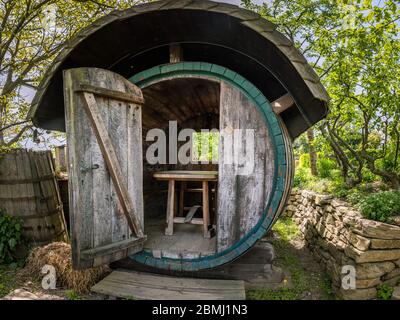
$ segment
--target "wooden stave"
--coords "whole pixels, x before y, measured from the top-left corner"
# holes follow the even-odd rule
[[[59,200],[58,191],[55,186],[53,181],[49,177],[55,179],[54,168],[50,162],[52,158],[50,151],[31,151],[19,149],[1,155],[3,159],[3,164],[0,163],[0,180],[4,181],[11,180],[11,184],[0,184],[0,208],[4,209],[7,213],[21,219],[23,236],[30,242],[37,244],[44,244],[53,241],[68,241],[66,226],[63,214],[63,207]],[[47,173],[41,175],[38,171]],[[16,183],[19,179],[21,183]],[[7,179],[3,179],[5,175]]]

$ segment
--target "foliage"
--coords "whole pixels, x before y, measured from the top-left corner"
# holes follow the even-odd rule
[[[211,132],[195,132],[192,137],[193,141],[193,161],[217,162],[218,160],[219,133],[210,131]]]
[[[83,298],[83,297],[73,290],[66,290],[65,292],[65,296],[66,296],[68,300],[82,300]]]
[[[375,193],[360,197],[358,205],[362,213],[366,218],[378,221],[385,222],[390,221],[390,217],[396,215],[400,215],[400,190],[398,191],[384,191]]]
[[[281,218],[274,224],[273,229],[274,231],[278,233],[280,238],[284,241],[290,241],[296,238],[299,234],[299,230],[296,224],[289,218]]]
[[[296,254],[297,249],[294,248],[292,244],[298,237],[299,231],[297,225],[291,219],[287,218],[278,220],[272,228],[278,235],[278,239],[271,240],[277,253],[277,263],[278,267],[288,270],[290,274],[290,281],[284,279],[282,287],[276,289],[264,288],[249,290],[246,294],[247,298],[251,300],[295,300],[302,299],[306,293],[317,290],[321,296],[320,299],[332,299],[331,285],[328,279],[325,275],[319,273],[315,274],[306,269],[301,260]]]
[[[311,65],[317,72],[331,97],[329,116],[315,128],[315,139],[313,145],[321,158],[334,160],[344,183],[351,187],[366,181],[371,181],[379,178],[396,188],[400,186],[400,97],[399,93],[400,85],[398,79],[400,75],[400,9],[399,2],[395,0],[376,1],[366,0],[353,1],[341,0],[336,1],[324,0],[299,0],[293,1],[277,0],[265,1],[260,5],[250,0],[242,0],[244,6],[259,13],[266,18],[277,25],[278,30],[285,34],[304,55]],[[294,146],[301,145],[300,151],[296,153],[297,157],[311,151],[305,133]],[[323,176],[329,179],[329,172],[324,170]],[[325,170],[327,163],[320,163]]]
[[[390,300],[392,296],[394,289],[388,285],[387,284],[383,284],[379,286],[377,292],[377,298],[380,300]]]
[[[11,216],[0,212],[0,263],[10,263],[14,261],[13,253],[18,245],[22,243],[22,234],[21,232],[22,228],[20,219]]]
[[[353,188],[355,189],[347,190],[343,196],[350,204],[356,205],[362,201],[367,195],[366,193],[358,188]]]
[[[298,167],[301,168],[310,168],[310,155],[307,153],[302,153],[299,158],[299,162]]]
[[[313,177],[311,175],[311,170],[307,168],[299,167],[297,167],[295,172],[293,184],[294,187],[305,189],[306,188],[308,183],[313,180]]]
[[[334,179],[336,175],[337,166],[334,160],[328,159],[330,158],[325,158],[321,156],[319,156],[317,161],[318,173],[320,177],[325,178],[329,178]]]
[[[9,266],[1,265],[0,266],[0,298],[8,294],[15,286],[15,269],[11,269]]]
[[[348,189],[340,178],[338,174],[336,169],[330,170],[330,178],[322,178],[321,175],[317,176],[312,176],[310,168],[306,168],[296,167],[293,184],[295,188],[311,190],[320,193],[326,193],[333,194],[339,197],[344,197],[348,194]]]

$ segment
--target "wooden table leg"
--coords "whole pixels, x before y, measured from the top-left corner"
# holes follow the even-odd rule
[[[218,182],[214,182],[214,203],[212,223],[215,224],[216,224],[217,210],[218,200],[217,202],[218,190]]]
[[[202,193],[203,211],[203,230],[204,238],[210,238],[211,236],[209,229],[210,221],[209,199],[209,185],[208,181],[203,181],[202,183],[203,195]]]
[[[168,187],[168,191],[167,212],[167,227],[165,230],[165,235],[173,235],[173,225],[174,221],[175,205],[175,181],[173,180],[169,180]]]
[[[186,183],[185,181],[181,181],[180,195],[179,200],[179,216],[184,216],[184,198],[186,187]]]

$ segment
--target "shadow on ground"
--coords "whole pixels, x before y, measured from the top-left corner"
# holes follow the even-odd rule
[[[283,270],[285,277],[281,284],[278,288],[263,288],[251,289],[247,291],[247,299],[256,300],[330,300],[334,299],[331,289],[331,284],[328,277],[320,265],[315,261],[310,252],[305,246],[304,241],[300,238],[297,226],[289,219],[280,219],[274,226],[272,230],[264,240],[269,242],[274,246],[276,254],[276,258],[274,262],[274,266]]]

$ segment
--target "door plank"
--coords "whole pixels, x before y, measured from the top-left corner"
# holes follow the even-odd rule
[[[136,252],[138,252],[142,250],[144,241],[146,240],[146,236],[142,238],[132,238],[118,242],[109,244],[107,245],[83,251],[82,252],[81,254],[84,259],[93,259],[100,255],[101,256],[107,255],[108,254],[112,254],[118,251],[128,249],[134,246],[137,248]]]
[[[139,219],[138,219],[126,187],[123,182],[124,178],[118,163],[118,159],[102,118],[99,113],[97,104],[93,93],[83,92],[84,102],[88,116],[91,122],[95,134],[108,168],[119,199],[123,208],[123,210],[129,226],[134,233],[139,237],[143,237],[143,231]]]
[[[113,272],[108,276],[94,286],[91,290],[97,293],[124,298],[131,298],[145,300],[245,300],[245,289],[243,280],[226,280],[204,279],[183,278],[153,275],[145,273],[131,272],[121,270]]]
[[[115,90],[112,90],[91,85],[83,84],[79,84],[75,90],[75,91],[80,92],[85,92],[92,93],[99,96],[110,98],[121,101],[123,101],[135,104],[140,104],[140,105],[144,104],[144,100],[142,97],[138,97],[137,95],[127,93]]]
[[[120,199],[101,149],[85,105],[84,93],[78,89],[80,84],[113,91],[127,93],[135,96],[141,101],[143,97],[140,89],[119,75],[104,69],[84,67],[64,70],[64,91],[69,169],[69,187],[72,255],[73,269],[84,269],[115,261],[136,253],[142,249],[142,244],[136,242],[137,236],[132,232],[125,215],[123,203]],[[93,93],[98,111],[115,152],[120,170],[123,177],[121,181],[130,196],[133,211],[143,228],[143,219],[142,138],[141,105],[108,95],[100,95]],[[119,245],[125,241],[128,245],[127,249]]]
[[[220,113],[220,126],[221,130],[219,146],[220,150],[217,201],[218,212],[217,217],[218,232],[217,251],[220,252],[228,248],[245,236],[258,222],[267,206],[274,181],[274,163],[275,155],[270,134],[261,113],[252,101],[240,91],[226,82],[221,82]],[[254,136],[254,143],[253,150],[248,149],[250,145],[246,130],[253,130]],[[235,160],[235,155],[242,153],[243,157],[233,165],[231,159]],[[244,165],[248,165],[248,170],[243,170]],[[242,132],[234,131],[241,128]],[[253,157],[249,152],[253,151]]]

